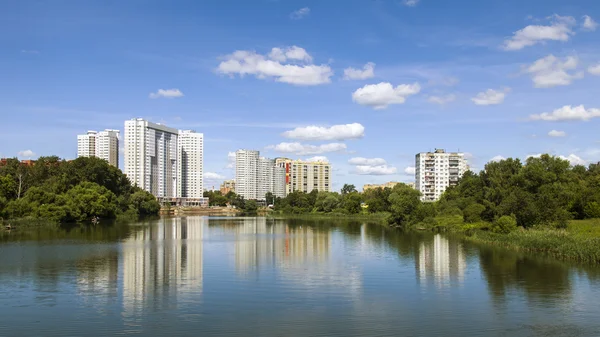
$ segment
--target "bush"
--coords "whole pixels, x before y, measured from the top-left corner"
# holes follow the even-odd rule
[[[596,202],[590,202],[584,207],[584,212],[587,218],[600,218],[600,203]]]
[[[485,211],[486,207],[482,205],[477,203],[474,203],[469,205],[464,209],[463,213],[464,221],[467,223],[473,223],[481,221],[481,214]]]
[[[493,223],[493,224],[491,228],[493,232],[498,233],[507,234],[517,229],[517,222],[515,217],[513,216],[503,216],[499,218]]]

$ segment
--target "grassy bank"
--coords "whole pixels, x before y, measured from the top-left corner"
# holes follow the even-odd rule
[[[275,212],[270,212],[265,215],[271,217],[282,218],[305,219],[334,219],[357,220],[368,220],[383,221],[390,215],[387,212],[375,213],[347,214],[343,213],[328,213],[314,212],[308,213],[294,214]]]

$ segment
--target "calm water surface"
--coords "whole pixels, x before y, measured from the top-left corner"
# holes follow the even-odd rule
[[[465,245],[452,237],[422,233],[400,233],[377,225],[352,222],[280,220],[260,218],[228,218],[182,217],[108,228],[80,229],[62,232],[11,233],[0,237],[0,336],[96,336],[138,334],[153,336],[195,335],[200,336],[600,336],[600,268],[564,263],[529,255],[520,255],[498,250]]]

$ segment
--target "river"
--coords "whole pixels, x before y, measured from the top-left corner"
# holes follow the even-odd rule
[[[432,233],[403,233],[374,224],[336,220],[301,220],[257,218],[175,217],[126,225],[57,231],[14,232],[0,236],[0,336],[99,336],[129,334],[152,336],[580,336],[600,336],[600,268],[566,263],[541,257],[464,244],[460,239]]]

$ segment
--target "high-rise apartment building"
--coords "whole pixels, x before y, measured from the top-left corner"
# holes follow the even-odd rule
[[[100,132],[94,131],[88,131],[86,135],[77,135],[78,143],[78,157],[97,157],[105,160],[111,165],[118,167],[119,165],[119,139],[120,131],[108,129]]]
[[[258,195],[257,186],[258,188],[258,175],[259,155],[259,151],[249,150],[238,150],[236,153],[236,167],[235,171],[236,189],[236,193],[249,201],[251,199],[256,200]]]
[[[289,194],[295,191],[301,191],[309,194],[312,190],[331,192],[331,167],[330,163],[322,161],[313,162],[298,160],[293,160],[286,158],[276,158],[276,165],[285,169],[286,183],[286,193]]]
[[[179,167],[178,162],[178,130],[159,124],[153,123],[139,118],[125,121],[124,140],[125,149],[124,158],[125,173],[132,183],[158,197],[178,197],[177,180]]]
[[[421,201],[437,201],[448,187],[457,185],[459,180],[465,172],[469,169],[463,153],[454,152],[448,153],[441,149],[437,149],[433,152],[425,152],[416,154],[415,167],[415,171],[416,189],[422,193]]]
[[[203,178],[203,134],[190,130],[179,131],[178,138],[178,166],[177,175],[177,196],[183,198],[202,198],[204,193]]]
[[[285,173],[284,169],[275,165],[275,160],[263,157],[260,157],[259,151],[245,150],[238,150],[236,153],[236,177],[235,185],[236,193],[247,199],[264,200],[267,193],[271,192],[275,197],[285,197]]]

